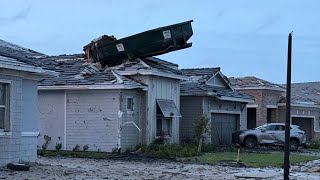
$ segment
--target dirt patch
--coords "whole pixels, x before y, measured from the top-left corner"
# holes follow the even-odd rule
[[[273,173],[272,176],[267,178],[278,179],[282,179],[282,170],[275,168],[266,168],[262,169],[256,168],[242,168],[222,166],[203,165],[168,161],[168,160],[161,161],[151,158],[151,161],[146,161],[145,157],[141,162],[136,156],[136,159],[123,160],[97,159],[54,157],[39,157],[36,163],[32,165],[29,171],[12,171],[5,168],[0,169],[0,179],[33,179],[37,180],[44,179],[237,179],[242,179],[240,175],[244,173],[243,177],[248,177],[248,174],[263,174],[264,171]],[[313,176],[318,177],[319,173],[300,172],[292,175],[293,179],[301,177],[306,178],[313,179]]]

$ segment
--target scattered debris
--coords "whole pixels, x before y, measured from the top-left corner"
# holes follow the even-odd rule
[[[31,167],[25,164],[15,163],[8,163],[7,166],[7,168],[12,170],[19,171],[29,171],[30,168]]]

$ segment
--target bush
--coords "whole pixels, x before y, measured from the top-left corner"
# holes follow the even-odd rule
[[[87,144],[83,146],[83,151],[87,151],[89,149],[89,145]]]
[[[141,147],[141,152],[145,154],[148,154],[166,158],[183,157],[190,157],[198,155],[195,145],[183,144],[151,144],[148,146],[145,145]]]
[[[306,147],[310,149],[320,149],[320,139],[312,139],[314,140],[310,140],[307,144]]]
[[[211,144],[203,144],[202,147],[201,152],[213,152],[214,150],[214,146]]]
[[[62,146],[62,143],[56,143],[55,148],[56,152],[57,151],[61,150]]]
[[[77,144],[73,149],[72,151],[79,151],[80,146]]]
[[[207,133],[209,130],[209,118],[205,116],[202,116],[198,118],[195,124],[194,135],[195,140],[198,144],[198,148],[197,150],[199,154],[201,151],[205,133]]]
[[[45,150],[46,150],[51,140],[51,137],[47,135],[44,135],[44,139],[45,141],[43,145],[42,144],[42,149]]]

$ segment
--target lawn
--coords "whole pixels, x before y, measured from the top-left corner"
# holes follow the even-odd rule
[[[316,152],[320,152],[320,149],[311,149],[307,148],[309,149],[304,149],[304,151]]]
[[[172,151],[177,152],[181,152],[177,155],[185,155],[183,156],[178,156],[174,154],[177,159],[182,161],[186,161],[195,163],[206,164],[219,164],[220,162],[233,161],[235,162],[237,158],[237,152],[224,152],[204,153],[198,156],[193,156],[189,157],[190,153],[185,154],[183,150],[179,149],[179,150],[174,149],[166,148],[166,151],[160,148],[159,153],[155,156],[164,157],[171,157]],[[260,152],[240,152],[239,160],[243,163],[248,167],[281,167],[283,163],[283,152],[262,153]],[[84,158],[89,158],[102,159],[109,158],[113,155],[110,153],[101,152],[79,151],[57,151],[39,150],[37,155],[48,156],[62,156]],[[291,154],[290,157],[290,163],[295,164],[309,161],[313,160],[320,159],[320,156],[309,156],[305,155]]]
[[[110,157],[111,153],[103,152],[84,151],[66,151],[62,150],[58,151],[48,150],[38,150],[38,155],[45,156],[61,156],[72,157],[85,158],[89,158],[102,159]]]
[[[269,153],[255,153],[241,152],[240,155],[239,160],[249,167],[281,167],[283,163],[283,153],[281,152]],[[195,161],[199,163],[208,164],[218,164],[219,162],[226,161],[236,161],[237,157],[237,152],[217,152],[215,153],[205,153],[195,158],[189,158],[189,160],[191,160]],[[290,157],[290,163],[293,164],[310,161],[313,160],[320,159],[320,157],[291,154]]]

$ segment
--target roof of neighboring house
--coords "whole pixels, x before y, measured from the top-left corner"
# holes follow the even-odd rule
[[[320,103],[319,102],[312,99],[310,99],[304,96],[302,96],[295,94],[291,94],[291,104],[298,105],[310,105],[308,106],[320,105]],[[279,101],[278,103],[286,103],[286,98],[287,97],[283,96],[282,97]]]
[[[3,56],[14,58],[17,57],[29,57],[38,56],[42,56],[45,54],[40,53],[30,49],[22,47],[17,45],[0,39],[0,55]]]
[[[226,81],[226,83],[225,87],[220,86],[216,86],[209,84],[207,84],[207,81],[214,76],[218,74],[219,74],[222,80],[227,80],[225,76],[220,72],[220,68],[200,68],[196,69],[182,69],[183,74],[188,76],[189,80],[182,81],[180,85],[181,96],[182,95],[195,95],[210,96],[214,96],[221,99],[226,98],[240,99],[243,101],[252,101],[255,99],[251,96],[245,93],[234,90],[229,86],[228,85],[228,81]]]
[[[282,91],[286,90],[283,87],[277,84],[252,76],[249,76],[245,77],[241,77],[237,78],[233,77],[230,77],[229,80],[232,86],[237,89],[269,89]]]
[[[135,81],[129,78],[120,75],[116,73],[111,70],[101,70],[96,67],[94,63],[86,63],[82,57],[82,54],[76,54],[74,55],[66,55],[54,56],[38,58],[37,60],[41,62],[44,68],[59,72],[59,76],[47,78],[39,82],[39,86],[42,87],[47,86],[45,87],[50,88],[50,86],[71,88],[70,86],[73,86],[72,88],[76,88],[74,86],[87,86],[85,87],[90,88],[87,85],[98,88],[106,88],[111,86],[115,87],[117,84],[117,88],[121,88],[119,85],[123,86],[122,88],[126,88],[130,89],[137,88],[143,88],[144,84]]]
[[[320,103],[320,82],[306,82],[304,83],[292,83],[291,86],[291,90],[293,94],[298,94],[296,95],[302,96],[311,100],[312,101],[319,103]]]
[[[34,60],[35,57],[44,56],[44,54],[16,45],[0,39],[0,62],[1,60],[0,67],[2,68],[16,70],[29,72],[41,74],[53,74],[53,72],[46,71],[46,70],[42,68],[41,63],[38,63],[40,62]]]
[[[190,76],[198,76],[207,75],[211,77],[220,71],[220,67],[217,67],[213,68],[199,68],[185,69],[181,69],[181,70],[185,75]]]

